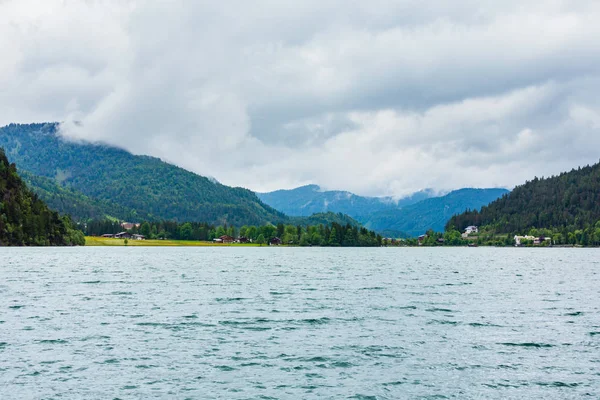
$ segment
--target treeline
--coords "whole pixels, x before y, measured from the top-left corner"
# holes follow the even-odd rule
[[[56,212],[50,210],[45,203],[29,190],[18,174],[15,164],[10,164],[2,148],[0,148],[0,246],[36,246],[85,245],[85,240],[82,232],[74,229],[68,216],[62,217]]]
[[[460,232],[456,230],[447,231],[443,233],[430,230],[419,240],[418,238],[398,239],[384,239],[383,245],[388,246],[424,246],[428,247],[441,246],[465,246],[470,245],[504,247],[516,245],[515,236],[519,236],[523,237],[528,236],[534,239],[521,239],[520,245],[524,247],[572,246],[593,247],[600,247],[600,220],[597,223],[585,229],[579,229],[574,231],[551,229],[539,229],[533,228],[525,232],[515,232],[504,234],[499,234],[484,227],[476,234],[463,238]],[[537,238],[539,243],[534,243]]]
[[[157,222],[146,221],[127,231],[143,235],[149,239],[161,239],[207,241],[226,235],[234,238],[245,237],[253,242],[263,244],[268,243],[275,238],[279,238],[283,244],[288,244],[304,246],[380,246],[382,242],[382,237],[374,232],[351,224],[342,225],[335,222],[328,225],[323,224],[313,225],[287,225],[280,223],[276,225],[268,224],[260,226],[245,225],[238,229],[233,226],[222,225],[218,226],[206,223],[165,221]],[[104,234],[115,234],[124,230],[118,221],[104,219],[106,220],[93,220],[79,225],[88,236],[100,236]]]
[[[550,229],[553,234],[562,234],[562,241],[574,241],[580,235],[582,241],[590,240],[594,233],[595,225],[600,219],[600,164],[576,169],[550,178],[535,179],[515,188],[512,192],[484,207],[479,211],[469,211],[451,218],[446,225],[446,230],[462,230],[469,225],[482,226],[496,233],[513,233],[526,234],[532,229]]]

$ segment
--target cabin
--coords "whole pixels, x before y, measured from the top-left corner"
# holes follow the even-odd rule
[[[418,236],[418,244],[421,245],[425,239],[426,238],[429,236],[427,234],[423,234],[423,235]]]
[[[114,238],[121,239],[131,239],[133,235],[131,233],[127,232],[121,232],[114,235]]]
[[[282,244],[282,240],[280,238],[276,237],[275,237],[270,240],[269,245],[280,245]]]
[[[248,243],[252,241],[246,237],[241,236],[236,239],[237,244],[238,243]]]
[[[478,233],[478,227],[476,226],[467,226],[469,227],[465,228],[464,235],[468,235],[467,236],[471,234]]]
[[[138,234],[133,234],[132,237],[133,240],[146,240],[146,237],[144,235]]]
[[[226,235],[222,235],[222,236],[218,238],[220,239],[222,243],[232,243],[234,242],[234,238],[230,236]]]
[[[113,234],[104,234],[102,235],[101,236],[101,237],[106,238],[113,238],[116,236]]]

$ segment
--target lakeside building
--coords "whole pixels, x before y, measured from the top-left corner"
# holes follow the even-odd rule
[[[478,227],[476,226],[467,226],[469,227],[465,228],[464,233],[461,234],[462,238],[466,239],[469,235],[478,233]]]

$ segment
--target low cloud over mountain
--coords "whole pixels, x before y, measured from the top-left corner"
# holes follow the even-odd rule
[[[328,189],[345,189],[364,195],[389,195],[398,197],[425,188],[448,190],[460,187],[510,187],[536,175],[547,175],[598,160],[600,144],[600,39],[600,4],[596,1],[487,1],[459,0],[451,2],[376,1],[354,5],[343,1],[257,2],[89,2],[8,0],[0,3],[0,48],[0,126],[13,122],[63,121],[62,133],[70,137],[104,141],[132,151],[157,156],[230,185],[241,185],[261,192],[315,182]]]

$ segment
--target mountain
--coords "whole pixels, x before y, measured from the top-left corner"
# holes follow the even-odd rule
[[[371,214],[372,212],[401,208],[433,196],[433,190],[424,190],[397,201],[390,197],[364,197],[345,191],[324,191],[317,185],[308,185],[289,190],[281,190],[265,193],[256,193],[263,202],[288,215],[295,216],[307,216],[317,213],[330,212],[347,214],[355,218]]]
[[[380,232],[386,236],[417,236],[424,233],[429,229],[442,232],[448,220],[454,215],[469,210],[478,209],[506,194],[508,190],[499,188],[491,189],[473,189],[467,188],[454,191],[442,197],[429,198],[401,209],[380,211],[373,213],[367,217],[357,219],[367,228]]]
[[[33,193],[27,187],[18,174],[15,164],[10,164],[3,149],[0,148],[0,246],[37,246],[52,245],[56,246],[67,245],[85,245],[85,240],[82,233],[74,229],[68,217],[62,217],[57,213],[51,210]]]
[[[35,175],[27,171],[21,170],[20,174],[23,180],[32,191],[53,210],[59,210],[61,213],[70,215],[78,219],[102,219],[107,218],[128,221],[137,221],[150,219],[148,215],[141,214],[134,210],[123,207],[109,201],[97,200],[89,197],[69,187],[61,186],[54,179]]]
[[[506,189],[461,189],[440,197],[434,197],[434,192],[429,189],[418,192],[408,197],[395,201],[390,197],[362,197],[346,191],[322,191],[318,185],[308,185],[290,190],[282,190],[266,193],[257,193],[258,197],[267,204],[289,215],[306,215],[327,211],[347,214],[369,229],[379,232],[385,236],[417,236],[430,229],[442,231],[447,221],[454,215],[469,210],[478,209],[508,192]]]
[[[288,220],[284,214],[263,203],[252,191],[242,188],[232,188],[149,156],[139,156],[108,145],[69,141],[60,136],[57,123],[23,125],[13,124],[0,128],[0,144],[26,175],[34,190],[58,208],[72,213],[74,218],[88,218],[102,214],[123,219],[159,219],[183,221],[200,221],[213,224],[248,225],[259,225],[269,222],[275,223]]]
[[[536,178],[516,188],[509,194],[498,199],[487,206],[482,208],[480,212],[474,211],[465,212],[452,218],[447,225],[447,229],[453,228],[462,229],[468,225],[486,226],[498,233],[526,233],[533,228],[556,229],[570,232],[589,228],[600,221],[600,163],[563,173],[557,176],[546,178]]]

